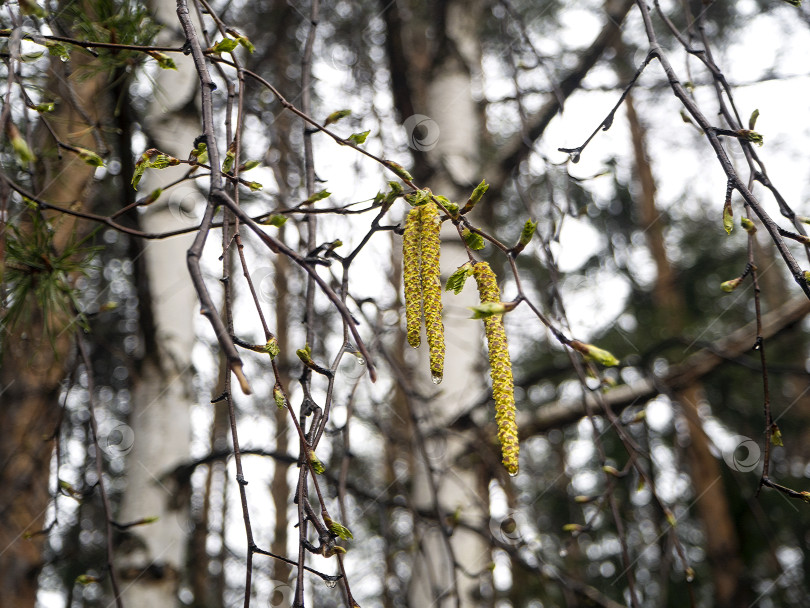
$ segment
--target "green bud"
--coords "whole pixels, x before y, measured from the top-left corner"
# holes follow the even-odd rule
[[[87,574],[82,574],[77,576],[75,580],[78,583],[82,585],[87,585],[96,582],[98,582],[98,578]]]
[[[753,221],[745,217],[740,218],[740,223],[743,229],[744,229],[750,234],[756,233],[756,227]]]
[[[309,450],[308,455],[309,462],[310,462],[315,473],[319,475],[323,474],[325,471],[325,467],[316,455],[314,450]]]
[[[284,409],[286,405],[286,399],[282,390],[276,385],[273,390],[273,394],[274,400],[276,404],[279,409]]]
[[[229,148],[226,153],[225,158],[222,165],[222,172],[227,173],[232,170],[235,159],[235,152]]]
[[[750,116],[749,121],[749,130],[753,131],[755,128],[756,123],[759,115],[759,110],[755,109]]]
[[[287,221],[287,217],[283,215],[278,215],[274,214],[263,220],[260,223],[264,225],[268,225],[276,227],[280,227]]]
[[[584,528],[582,525],[573,523],[568,523],[570,524],[565,524],[562,529],[567,532],[581,532]]]
[[[280,350],[277,339],[273,337],[265,343],[264,352],[270,355],[272,360],[280,354]]]
[[[255,192],[256,191],[262,190],[263,186],[262,184],[258,182],[253,181],[251,182],[247,182],[247,186],[249,187],[251,191]]]
[[[591,344],[583,343],[577,340],[573,340],[569,342],[569,346],[581,353],[587,358],[595,361],[604,366],[609,367],[618,365],[620,362],[613,354],[606,350],[597,347]]]
[[[807,283],[810,283],[810,271],[804,271],[803,274],[804,278]]]
[[[774,423],[771,427],[771,443],[775,446],[780,447],[784,446],[781,432],[778,426]]]
[[[519,244],[524,247],[529,244],[536,230],[537,222],[533,222],[529,220],[524,224],[520,237]]]
[[[37,112],[42,113],[46,113],[53,112],[55,108],[55,102],[45,102],[43,103],[37,104],[34,108]]]
[[[724,205],[723,212],[723,225],[728,235],[732,232],[734,224],[733,219],[733,212],[730,200],[727,200]]]
[[[730,280],[721,283],[721,289],[725,292],[729,293],[733,291],[740,285],[742,281],[742,277],[737,277],[737,278]]]
[[[296,350],[296,353],[300,360],[307,365],[313,365],[314,362],[311,356],[311,347],[307,344],[304,348]]]
[[[323,125],[325,127],[331,124],[335,123],[344,118],[350,115],[353,111],[346,109],[333,112],[328,115]]]

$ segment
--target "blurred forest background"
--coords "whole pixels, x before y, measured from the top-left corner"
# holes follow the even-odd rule
[[[239,0],[19,0],[0,2],[0,163],[0,606],[478,606],[529,608],[560,606],[805,606],[810,592],[810,493],[808,338],[810,243],[804,229],[810,173],[805,142],[810,134],[810,17],[798,0],[541,2],[510,0],[340,2]],[[521,450],[520,473],[510,477],[501,463],[482,324],[469,319],[476,287],[443,294],[448,361],[442,384],[431,383],[426,353],[407,346],[402,292],[402,232],[415,186],[463,207],[483,179],[490,187],[470,212],[447,215],[442,231],[442,281],[470,259],[488,261],[498,276],[503,301],[518,304],[503,316],[512,356]],[[607,350],[621,361],[610,367],[570,346],[575,339]]]

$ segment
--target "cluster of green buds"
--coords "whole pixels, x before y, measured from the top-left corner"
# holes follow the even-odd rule
[[[440,230],[441,222],[438,206],[428,197],[427,201],[414,207],[409,213],[406,219],[403,242],[403,272],[405,299],[407,335],[408,343],[415,348],[420,345],[421,322],[424,317],[430,356],[430,366],[433,382],[438,383],[442,381],[445,349],[442,313],[440,270]]]
[[[486,261],[474,264],[472,271],[477,283],[481,304],[476,310],[490,309],[494,312],[483,317],[488,345],[488,351],[499,439],[501,446],[503,463],[509,474],[515,476],[518,472],[519,446],[512,371],[506,334],[501,315],[507,310],[500,302],[500,292],[495,275]]]

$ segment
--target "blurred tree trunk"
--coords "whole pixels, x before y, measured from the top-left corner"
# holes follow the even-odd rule
[[[186,253],[193,238],[192,234],[147,243],[143,250],[145,283],[140,294],[141,308],[151,307],[141,315],[147,322],[144,329],[146,349],[133,390],[133,406],[129,421],[135,441],[127,457],[127,489],[122,497],[120,520],[133,521],[146,517],[158,517],[155,523],[130,529],[117,559],[122,574],[125,604],[132,606],[171,606],[177,603],[176,595],[184,572],[186,541],[192,527],[189,517],[190,487],[181,487],[167,475],[179,464],[189,460],[191,437],[190,414],[193,399],[191,354],[195,339],[193,320],[199,305],[186,268]],[[189,57],[177,57],[177,70],[162,70],[155,76],[155,91],[143,125],[152,146],[175,157],[186,158],[200,129],[200,120],[194,102],[198,93],[197,74]],[[159,232],[194,225],[193,210],[204,204],[204,198],[193,184],[184,183],[166,192],[141,217],[142,228],[148,232]],[[153,4],[155,19],[166,26],[157,39],[157,44],[183,44],[172,32],[177,31],[176,3],[166,0],[156,0]],[[147,172],[139,187],[140,192],[146,193],[183,175],[185,169]],[[206,562],[204,554],[197,558]]]
[[[418,183],[455,202],[463,203],[484,175],[478,152],[481,148],[480,135],[486,130],[472,94],[473,75],[480,70],[480,48],[478,35],[484,4],[477,2],[445,2],[427,7],[414,2],[383,7],[388,32],[387,45],[395,102],[416,160],[413,172]],[[444,378],[439,388],[429,382],[426,345],[422,347],[425,360],[418,370],[416,382],[421,392],[436,395],[421,405],[415,417],[428,422],[425,429],[445,429],[484,388],[485,373],[482,357],[482,324],[470,321],[464,307],[479,303],[472,280],[462,294],[443,297],[446,351]],[[416,556],[409,595],[409,605],[458,606],[480,606],[479,578],[490,576],[486,566],[491,560],[487,543],[471,532],[455,529],[450,537],[445,521],[422,530],[422,553]],[[480,483],[480,462],[467,453],[472,437],[463,434],[425,437],[425,459],[418,454],[412,482],[416,506],[433,510],[435,497],[441,513],[457,512],[468,521],[483,521],[489,516],[486,483]],[[446,222],[442,234],[441,271],[443,280],[467,259],[453,226]],[[437,496],[433,496],[431,476],[435,479]],[[441,474],[453,465],[454,475]],[[461,575],[458,564],[472,576]]]
[[[674,397],[681,406],[688,425],[691,442],[686,452],[693,484],[698,517],[702,523],[706,542],[706,551],[713,578],[717,608],[747,607],[750,603],[743,580],[744,565],[740,551],[740,543],[734,526],[718,459],[711,453],[709,440],[702,426],[699,406],[704,397],[701,384],[697,382],[677,392]],[[657,317],[662,327],[666,327],[667,335],[679,335],[685,326],[687,311],[682,295],[676,288],[673,269],[666,255],[662,220],[656,205],[656,189],[652,169],[646,149],[645,131],[636,112],[632,93],[625,101],[635,159],[636,177],[641,189],[638,205],[640,224],[656,266],[657,276],[653,291],[653,299],[659,310]]]
[[[42,552],[47,541],[47,533],[36,534],[51,522],[45,518],[53,497],[49,487],[54,441],[58,434],[61,419],[59,401],[60,385],[73,363],[71,318],[55,318],[52,313],[47,321],[57,328],[52,340],[44,331],[45,313],[34,305],[32,299],[30,323],[16,327],[2,337],[3,348],[0,375],[0,425],[4,437],[0,444],[0,516],[0,606],[33,607],[36,599],[38,577],[43,564]],[[70,64],[75,72],[71,76],[60,59],[52,59],[52,76],[48,83],[49,95],[62,101],[49,116],[51,127],[63,142],[93,150],[97,149],[97,142],[93,135],[105,110],[105,79],[102,75],[77,78],[83,67],[94,60],[82,52],[73,52]],[[86,193],[95,171],[72,153],[63,152],[60,159],[54,138],[42,127],[37,132],[40,161],[36,168],[36,194],[45,200],[90,211]],[[55,253],[62,250],[75,230],[75,218],[45,214],[54,224],[53,248]],[[24,220],[18,223],[24,233],[27,224]]]

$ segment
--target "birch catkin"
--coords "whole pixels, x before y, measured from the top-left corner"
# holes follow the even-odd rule
[[[442,381],[445,350],[442,311],[440,268],[440,230],[441,224],[438,206],[430,200],[421,209],[421,284],[423,304],[423,310],[430,356],[430,367],[433,381],[437,384]]]
[[[421,215],[422,207],[415,207],[409,213],[406,220],[403,239],[403,276],[406,317],[407,341],[414,348],[420,347],[421,313],[422,297],[420,240],[421,226]]]
[[[516,410],[514,397],[513,378],[506,335],[501,314],[484,317],[485,331],[488,343],[488,349],[499,440],[501,445],[503,463],[509,475],[517,475],[518,469],[519,447],[517,425],[515,420]],[[474,264],[473,271],[477,284],[482,304],[500,302],[500,294],[495,275],[486,261]]]

